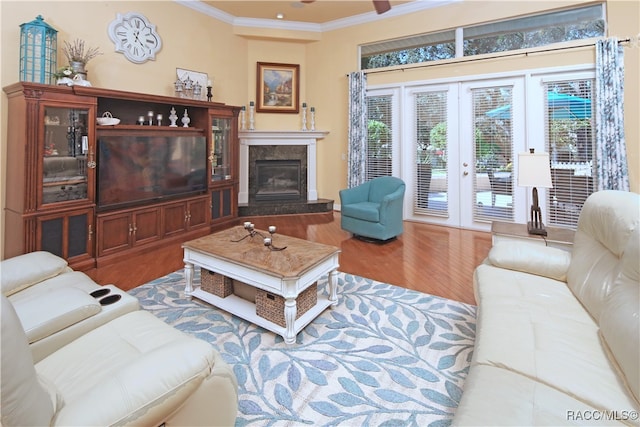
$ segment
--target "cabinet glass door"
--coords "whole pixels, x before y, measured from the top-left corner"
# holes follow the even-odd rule
[[[87,156],[89,152],[89,128],[88,124],[89,110],[46,106],[44,110],[44,136],[43,169],[42,178],[43,182],[42,195],[42,204],[47,204],[88,198],[88,183]]]
[[[230,144],[231,132],[231,119],[227,118],[214,118],[212,120],[212,143],[211,152],[209,158],[211,162],[211,181],[217,181],[228,180],[232,179],[231,156],[231,148]]]

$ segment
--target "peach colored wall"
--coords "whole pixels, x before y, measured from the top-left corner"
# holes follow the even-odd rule
[[[58,29],[59,48],[64,40],[85,39],[88,45],[98,47],[105,53],[88,63],[89,79],[96,86],[171,96],[176,67],[206,72],[214,79],[214,100],[235,105],[246,105],[255,98],[256,62],[300,63],[300,98],[317,109],[317,129],[330,131],[329,135],[318,143],[318,188],[319,196],[338,200],[338,191],[346,186],[346,163],[341,156],[347,152],[347,73],[358,70],[357,48],[359,44],[487,21],[589,2],[585,1],[466,1],[439,8],[346,28],[318,33],[259,30],[232,26],[171,1],[99,1],[69,2],[44,1],[38,2],[1,0],[0,5],[0,82],[3,87],[18,81],[19,24],[33,20],[40,13],[50,25]],[[593,62],[593,49],[537,54],[526,57],[451,64],[405,71],[369,75],[369,83],[374,85],[402,81],[424,80],[525,69]],[[164,43],[156,60],[139,65],[131,63],[114,50],[106,29],[118,12],[126,13],[130,11],[140,12],[156,25]],[[625,118],[632,190],[640,191],[640,122],[636,119],[640,106],[640,48],[625,49],[626,78],[625,83]],[[640,1],[632,0],[607,0],[610,35],[625,38],[639,34]],[[300,129],[300,114],[256,114],[257,129]],[[4,230],[4,166],[6,162],[6,97],[3,92],[0,107],[0,187],[1,229]],[[65,65],[64,56],[59,52],[58,65]]]

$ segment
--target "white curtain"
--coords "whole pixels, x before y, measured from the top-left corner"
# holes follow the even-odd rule
[[[348,111],[349,115],[348,144],[348,188],[352,188],[365,182],[366,176],[367,140],[368,136],[367,127],[367,112],[366,91],[367,77],[365,73],[360,71],[349,74],[349,107]]]
[[[612,189],[617,190],[629,191],[628,165],[624,129],[624,73],[623,50],[617,39],[612,38],[605,40],[596,41],[596,79],[595,83],[596,93],[595,123],[596,135],[596,181],[598,190]]]

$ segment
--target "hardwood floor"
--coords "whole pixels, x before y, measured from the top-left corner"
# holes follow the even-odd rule
[[[294,215],[263,217],[243,217],[237,222],[252,221],[258,229],[266,230],[269,225],[276,225],[278,233],[336,246],[341,249],[339,270],[345,272],[475,305],[472,286],[473,269],[486,257],[491,246],[491,233],[459,229],[405,221],[404,233],[397,240],[384,244],[368,243],[354,238],[340,228],[340,212],[334,212],[324,215]],[[183,267],[181,244],[172,244],[164,248],[95,270],[89,274],[100,284],[112,283],[123,289],[127,290]]]

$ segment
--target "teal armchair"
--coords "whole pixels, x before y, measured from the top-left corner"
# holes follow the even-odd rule
[[[375,178],[356,187],[341,190],[339,194],[341,202],[341,228],[352,233],[356,237],[381,241],[387,241],[395,238],[403,232],[403,202],[405,190],[405,183],[399,178],[388,176]]]

